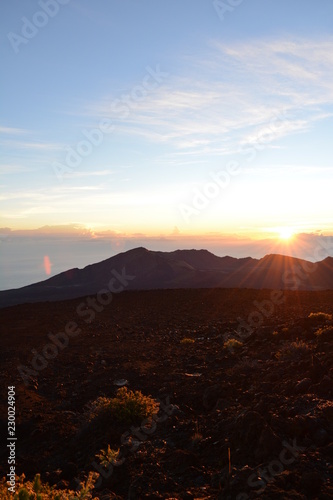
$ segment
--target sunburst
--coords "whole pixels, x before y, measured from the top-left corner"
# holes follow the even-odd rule
[[[280,228],[279,229],[279,239],[286,241],[290,240],[293,236],[295,234],[293,228],[287,227],[282,227]]]

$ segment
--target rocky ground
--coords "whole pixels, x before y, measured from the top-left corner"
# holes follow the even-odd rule
[[[328,317],[308,318],[311,312],[333,313],[333,292],[281,292],[274,295],[269,291],[219,289],[128,292],[114,295],[110,304],[105,296],[93,306],[86,299],[15,306],[2,310],[1,359],[1,432],[7,438],[7,387],[14,385],[16,393],[17,442],[16,446],[17,474],[24,473],[30,479],[39,471],[43,480],[61,487],[75,488],[92,470],[101,474],[93,494],[99,498],[142,499],[323,499],[333,498],[333,446],[332,359],[333,321]],[[155,425],[148,430],[143,422],[132,425],[111,421],[88,422],[86,406],[100,396],[112,397],[125,380],[129,389],[137,390],[160,401],[160,412]],[[96,454],[108,445],[121,451],[122,462],[109,469],[101,468]],[[4,445],[1,449],[1,476],[6,476],[8,451]],[[237,339],[241,344],[225,344],[229,339]]]

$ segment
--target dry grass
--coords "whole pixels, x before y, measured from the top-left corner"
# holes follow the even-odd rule
[[[191,338],[186,338],[186,337],[180,340],[181,345],[182,344],[191,344],[195,343],[195,340]]]
[[[16,492],[14,495],[8,491],[8,486],[4,477],[0,485],[0,496],[1,500],[83,500],[98,500],[98,497],[93,497],[91,492],[99,474],[91,472],[85,483],[81,483],[81,487],[80,491],[74,491],[69,489],[61,490],[52,487],[47,483],[41,483],[40,474],[37,473],[33,481],[25,481],[25,475],[16,476]]]
[[[321,338],[324,339],[328,339],[326,340],[333,338],[333,326],[325,326],[327,327],[322,327],[316,330],[315,333],[316,336]]]
[[[285,344],[276,354],[276,355],[279,360],[285,360],[298,359],[302,358],[307,355],[309,355],[311,351],[309,347],[305,342],[301,341],[296,341],[289,344]]]
[[[310,319],[312,323],[317,325],[318,324],[333,320],[332,319],[332,314],[330,314],[322,312],[313,312],[309,314],[308,318]]]

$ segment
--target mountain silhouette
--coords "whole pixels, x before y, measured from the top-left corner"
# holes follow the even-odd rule
[[[321,261],[314,263],[301,259],[277,254],[267,255],[261,259],[224,257],[219,257],[206,250],[178,250],[171,252],[152,251],[140,247],[116,255],[101,262],[89,265],[82,269],[74,268],[61,273],[46,280],[17,289],[0,291],[0,307],[24,303],[63,300],[96,294],[102,290],[112,291],[186,288],[233,288],[315,290],[333,289],[333,257],[328,257]]]

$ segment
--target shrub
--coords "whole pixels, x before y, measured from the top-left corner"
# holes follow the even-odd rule
[[[85,422],[88,420],[89,423],[97,417],[100,416],[104,413],[108,413],[110,406],[111,398],[101,396],[92,402],[91,402],[86,406],[87,410],[84,412],[82,420]]]
[[[318,329],[315,331],[315,335],[318,337],[322,337],[320,338],[325,339],[333,338],[333,327],[331,326],[325,326],[327,327],[322,327]]]
[[[278,359],[297,359],[301,358],[305,355],[309,354],[310,350],[308,346],[305,342],[301,341],[296,341],[282,347],[282,349],[276,353]]]
[[[308,317],[312,324],[319,324],[327,321],[331,321],[332,319],[332,314],[330,314],[322,312],[311,312]]]
[[[100,462],[103,466],[107,466],[110,464],[114,464],[119,458],[119,448],[116,450],[112,449],[109,444],[106,450],[100,450],[100,453],[95,456],[99,458]]]
[[[195,343],[195,340],[191,338],[185,338],[181,339],[180,343],[183,344],[191,344]]]
[[[139,391],[134,391],[128,390],[125,386],[117,390],[115,398],[100,397],[88,405],[88,408],[84,415],[83,420],[87,420],[90,422],[98,417],[112,418],[113,417],[121,422],[130,423],[150,417],[157,413],[159,409],[159,404],[151,396],[145,396]]]
[[[39,493],[41,491],[42,487],[41,485],[40,474],[36,474],[35,478],[34,479],[32,488],[34,492]]]
[[[25,481],[25,475],[16,476],[16,492],[14,495],[8,491],[8,486],[6,478],[3,478],[0,484],[0,498],[3,500],[79,500],[90,500],[88,499],[98,500],[97,496],[93,498],[91,492],[94,488],[94,484],[99,474],[91,472],[85,483],[81,483],[81,488],[78,492],[68,489],[61,490],[51,486],[47,483],[41,483],[40,474],[37,473],[33,481]]]
[[[243,343],[242,342],[237,340],[238,339],[231,338],[224,343],[224,347],[228,349],[229,349],[230,352],[238,351],[239,350],[243,347]]]
[[[129,390],[125,387],[121,387],[117,392],[116,396],[110,400],[110,410],[112,415],[119,421],[129,423],[145,419],[152,416],[158,412],[159,408],[159,403],[149,396],[145,396],[139,391],[134,391]]]

